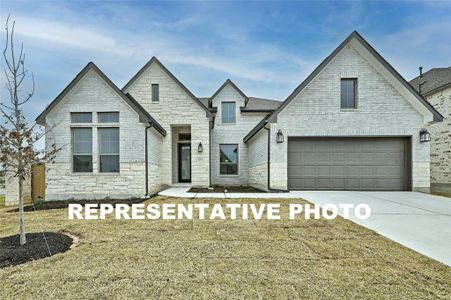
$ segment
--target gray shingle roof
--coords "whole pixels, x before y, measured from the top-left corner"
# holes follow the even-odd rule
[[[446,68],[433,68],[423,74],[423,76],[421,79],[419,76],[413,79],[409,82],[416,91],[423,95],[429,94],[434,91],[446,86],[451,85],[451,66]],[[419,83],[424,83],[421,87],[421,93],[419,90]]]
[[[241,111],[244,112],[271,112],[275,110],[282,102],[280,101],[260,98],[252,97],[248,97],[248,102],[246,106],[247,107],[241,107]],[[206,107],[208,107],[209,103],[209,97],[201,97],[197,99]],[[209,109],[214,111],[217,109],[213,108]]]
[[[272,111],[278,108],[282,103],[281,101],[266,99],[251,97],[249,97],[249,100],[245,108],[241,108],[243,112],[248,111],[263,110]]]
[[[208,104],[209,98],[207,97],[200,97],[202,98],[198,98],[201,103],[206,107],[208,108]]]

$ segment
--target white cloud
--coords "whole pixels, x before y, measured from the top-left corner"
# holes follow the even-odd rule
[[[34,39],[46,42],[53,43],[68,47],[73,47],[93,51],[105,52],[122,55],[129,55],[133,52],[119,43],[116,39],[98,31],[88,27],[79,26],[78,24],[72,24],[20,17],[16,19],[16,26],[15,31],[18,35],[22,35]]]
[[[163,62],[196,66],[225,73],[229,76],[241,78],[254,81],[292,83],[299,78],[298,74],[294,77],[265,66],[268,63],[290,64],[303,69],[311,69],[311,64],[305,60],[272,45],[253,42],[245,35],[236,36],[227,34],[228,44],[227,48],[222,48],[222,45],[214,48],[200,46],[180,34],[166,31],[168,26],[172,29],[194,24],[198,24],[199,20],[193,17],[179,20],[169,25],[153,23],[157,29],[146,35],[112,27],[107,31],[99,26],[81,26],[61,21],[51,21],[20,16],[16,18],[17,22],[16,33],[34,40],[79,51],[104,53],[120,59],[126,58],[133,59],[142,57],[145,61],[149,56],[157,55]]]
[[[447,67],[451,65],[451,53],[449,45],[451,45],[451,21],[432,22],[415,26],[389,34],[383,37],[381,41],[381,48],[386,54],[389,61],[393,63],[394,67],[409,80],[418,75],[418,66],[424,66],[425,70],[435,67]]]

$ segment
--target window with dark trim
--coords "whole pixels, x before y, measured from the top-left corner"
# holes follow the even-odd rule
[[[98,122],[101,123],[119,123],[119,112],[99,112],[98,115]]]
[[[237,175],[238,173],[238,145],[236,144],[221,144],[219,145],[220,151],[220,174],[223,175]]]
[[[92,147],[92,128],[72,128],[72,141],[73,163],[73,172],[93,172]]]
[[[342,78],[341,81],[341,108],[356,108],[357,106],[357,78]]]
[[[221,105],[222,123],[235,123],[236,119],[235,104],[235,102],[222,102]]]
[[[110,173],[113,172],[119,172],[119,128],[98,128],[99,148],[99,170],[101,173],[106,172]]]
[[[71,123],[92,123],[92,113],[90,112],[72,112],[71,115]]]
[[[153,84],[151,85],[152,93],[152,102],[159,102],[159,85],[157,84]]]

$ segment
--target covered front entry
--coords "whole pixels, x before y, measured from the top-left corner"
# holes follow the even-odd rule
[[[344,137],[326,137],[304,138],[294,137],[288,139],[288,188],[294,190],[385,190],[410,190],[410,138],[388,137],[348,138]]]

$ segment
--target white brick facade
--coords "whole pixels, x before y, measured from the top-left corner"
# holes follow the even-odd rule
[[[429,143],[419,143],[419,131],[424,125],[423,117],[377,70],[352,47],[348,45],[312,80],[278,116],[277,123],[271,124],[271,188],[287,189],[287,137],[306,136],[412,136],[412,186],[414,190],[428,191],[430,186],[429,173]],[[340,110],[340,78],[349,76],[356,77],[358,81],[358,91],[357,110]],[[285,134],[285,143],[276,144],[276,134],[279,129]]]
[[[240,113],[240,107],[245,106],[245,99],[232,85],[228,84],[212,99],[212,106],[217,107],[217,111],[214,128],[212,131],[211,165],[212,179],[212,185],[249,185],[249,161],[248,146],[243,142],[243,138],[248,134],[250,130],[258,124],[266,114],[262,113]],[[221,175],[219,168],[220,164],[219,159],[220,152],[219,147],[220,144],[238,144],[238,175]],[[235,102],[235,110],[236,122],[233,124],[222,124],[222,102]]]

